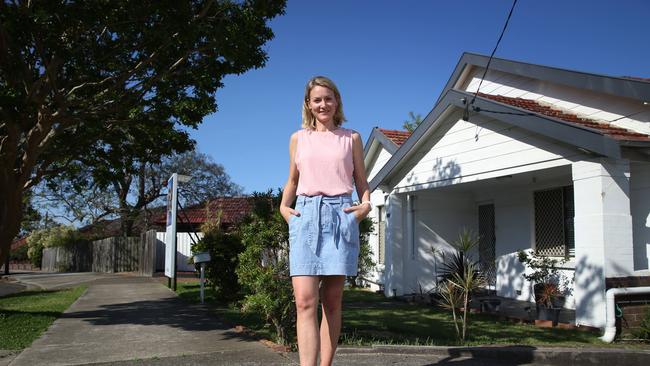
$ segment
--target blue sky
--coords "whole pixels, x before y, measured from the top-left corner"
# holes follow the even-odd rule
[[[490,55],[512,4],[511,0],[435,1],[339,0],[331,1],[289,0],[285,15],[271,22],[276,37],[265,46],[269,57],[266,67],[226,78],[224,87],[217,94],[218,111],[207,117],[199,128],[191,133],[199,149],[224,166],[234,182],[242,185],[246,193],[284,186],[288,171],[288,143],[290,134],[300,128],[301,102],[306,81],[314,75],[325,75],[334,80],[341,91],[347,122],[344,126],[359,131],[365,142],[373,127],[400,129],[410,110],[425,116],[431,109],[461,55],[465,51]],[[650,15],[650,1],[519,0],[505,35],[495,56],[538,64],[609,75],[650,77],[650,34],[646,21]]]

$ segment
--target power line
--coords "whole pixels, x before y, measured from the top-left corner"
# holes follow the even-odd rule
[[[483,74],[480,80],[479,84],[475,93],[470,103],[466,103],[465,111],[463,117],[464,121],[469,119],[469,106],[474,104],[476,98],[480,90],[483,81],[489,69],[491,62],[498,47],[504,35],[512,15],[514,9],[516,5],[518,0],[513,0],[513,3],[506,20],[500,35],[490,56],[487,63]]]

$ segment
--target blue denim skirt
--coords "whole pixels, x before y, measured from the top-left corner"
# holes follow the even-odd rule
[[[340,275],[355,276],[357,272],[357,267],[359,251],[359,225],[353,212],[347,213],[342,210],[352,205],[351,195],[331,196],[307,196],[299,195],[295,208],[301,216],[292,215],[289,221],[289,232],[290,256],[289,260],[291,276],[310,275]]]

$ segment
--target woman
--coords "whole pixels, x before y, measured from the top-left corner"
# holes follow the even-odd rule
[[[290,239],[290,271],[296,304],[298,346],[301,366],[316,365],[320,349],[320,365],[331,365],[338,341],[341,327],[341,305],[345,276],[356,276],[359,247],[358,223],[371,212],[370,194],[364,167],[362,140],[357,132],[340,127],[345,120],[340,94],[333,81],[318,75],[307,83],[302,111],[302,130],[295,132],[290,138],[290,164],[289,177],[284,189],[280,210],[289,225]],[[362,204],[352,205],[351,195],[354,181]],[[319,332],[317,312],[319,297],[322,304],[322,319]],[[290,208],[297,194],[296,209]]]

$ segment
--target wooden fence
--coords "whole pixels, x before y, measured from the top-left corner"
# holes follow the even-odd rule
[[[121,272],[130,272],[137,271],[139,267],[141,244],[139,237],[112,237],[93,242],[93,251],[92,272],[99,272],[110,273]]]
[[[113,237],[71,247],[46,248],[43,252],[42,269],[49,272],[59,272],[63,271],[74,272],[90,271],[107,273],[124,272],[136,272],[142,276],[153,276],[156,272],[164,269],[165,252],[164,233],[157,233],[154,229],[144,233],[139,237]],[[176,261],[178,271],[194,271],[194,265],[187,262],[191,254],[191,238],[201,238],[203,233],[179,233],[177,239],[178,248]]]
[[[61,247],[44,248],[43,253],[41,270],[48,272],[83,272],[90,271],[93,266],[93,246],[89,243],[79,243],[71,246]]]
[[[140,239],[141,243],[141,249],[139,255],[139,263],[138,274],[142,276],[153,276],[156,271],[157,245],[156,230],[151,230],[142,234]],[[164,253],[162,253],[163,259],[164,257]]]

